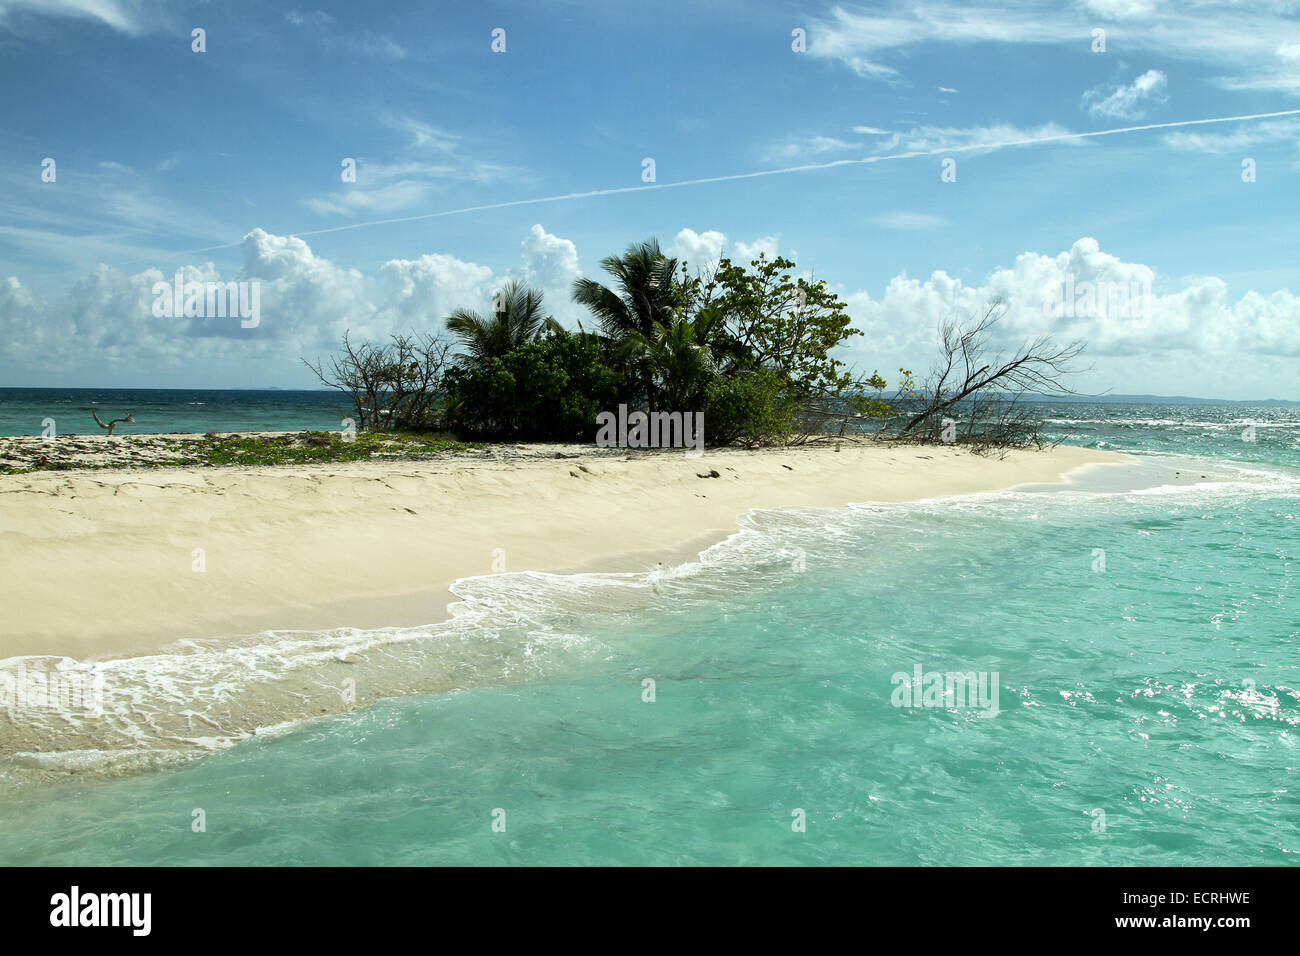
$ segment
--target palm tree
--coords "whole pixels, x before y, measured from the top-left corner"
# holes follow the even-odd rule
[[[648,335],[637,331],[630,331],[620,339],[619,349],[623,354],[643,360],[648,371],[650,384],[660,400],[659,407],[675,411],[686,411],[698,407],[703,397],[704,388],[719,372],[707,342],[716,316],[711,312],[702,314],[693,319],[677,317],[666,324],[655,321]]]
[[[663,255],[656,239],[652,238],[644,242],[632,245],[620,256],[610,256],[601,261],[602,269],[615,279],[614,288],[609,288],[592,279],[578,278],[573,282],[572,295],[575,301],[591,310],[597,317],[603,333],[611,340],[618,340],[631,331],[649,335],[655,323],[670,324],[677,309],[681,304],[677,285],[674,280],[678,260]]]
[[[559,328],[554,319],[542,313],[543,292],[528,287],[518,280],[509,280],[495,299],[495,312],[485,317],[470,309],[457,309],[445,320],[446,327],[458,340],[462,349],[460,359],[467,364],[480,365],[492,358],[499,358],[537,339],[544,330]]]

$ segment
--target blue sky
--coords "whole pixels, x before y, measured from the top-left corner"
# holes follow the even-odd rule
[[[778,250],[841,291],[862,333],[844,353],[866,371],[929,366],[938,321],[1003,298],[1005,343],[1042,333],[1089,342],[1085,390],[1300,399],[1300,114],[1185,126],[1160,124],[1300,110],[1300,4],[1107,0],[1054,3],[522,3],[199,3],[180,0],[0,0],[0,329],[0,382],[11,385],[254,387],[311,385],[297,358],[327,353],[345,330],[376,337],[409,327],[433,329],[456,306],[484,308],[505,277],[520,276],[544,288],[556,316],[571,324],[583,317],[566,296],[574,275],[597,275],[599,259],[649,235],[696,264]],[[261,324],[154,316],[151,287],[181,269],[192,280],[260,282]],[[1068,278],[1072,283],[1151,288],[1147,312],[1050,315],[1042,301]],[[589,195],[439,216],[432,213],[584,193]],[[356,159],[357,182],[340,181],[342,159]],[[1087,138],[1067,135],[1153,125],[1160,127]],[[655,160],[656,188],[641,181],[644,158]],[[206,30],[206,52],[192,52],[192,29]],[[493,29],[505,30],[505,53],[491,51]],[[784,168],[772,175],[673,185]],[[55,160],[56,181],[42,182],[43,159]],[[941,180],[944,159],[956,160],[956,181]],[[806,51],[795,52],[794,29],[806,31]],[[1243,160],[1253,160],[1254,182],[1243,182]]]

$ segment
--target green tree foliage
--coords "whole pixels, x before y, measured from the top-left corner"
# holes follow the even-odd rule
[[[552,329],[546,336],[500,356],[493,356],[474,364],[450,368],[444,380],[448,398],[447,424],[461,435],[485,438],[548,441],[594,441],[597,413],[617,407],[619,399],[615,374],[602,360],[602,350],[595,336]]]
[[[543,312],[543,293],[511,279],[497,295],[493,313],[486,317],[470,309],[458,309],[446,319],[446,327],[456,339],[460,349],[459,356],[462,363],[484,366],[493,358],[501,358],[535,340],[554,321]]]
[[[708,341],[713,329],[712,317],[704,316],[689,319],[678,316],[665,325],[655,321],[648,335],[634,330],[626,334],[620,342],[622,352],[639,360],[648,372],[649,403],[652,408],[680,411],[700,410],[707,387],[719,374]]]
[[[854,328],[845,303],[821,280],[794,276],[795,262],[779,256],[770,260],[762,253],[746,267],[723,258],[713,276],[686,281],[684,293],[699,314],[713,316],[716,326],[714,349],[728,372],[764,368],[779,374],[794,401],[814,406],[841,404],[859,414],[880,414],[886,409],[875,394],[887,384],[877,373],[862,379],[831,352],[860,331]]]
[[[582,277],[573,283],[572,297],[595,316],[599,333],[566,332],[544,313],[541,293],[515,281],[505,285],[488,317],[466,309],[457,310],[445,321],[458,346],[455,364],[441,368],[450,347],[401,340],[390,350],[348,349],[347,374],[321,380],[352,393],[364,428],[384,427],[399,408],[403,420],[451,428],[464,437],[590,442],[597,432],[596,415],[624,403],[646,411],[704,413],[708,443],[753,445],[848,429],[863,415],[884,415],[889,410],[879,396],[886,383],[878,374],[861,377],[835,355],[837,349],[857,334],[845,304],[824,281],[796,275],[793,260],[762,255],[743,266],[724,258],[709,276],[689,276],[686,264],[666,255],[652,237],[600,262],[610,284]]]
[[[656,323],[666,326],[671,324],[682,303],[680,285],[676,280],[677,260],[665,256],[654,238],[633,244],[621,255],[607,257],[601,261],[601,266],[614,280],[612,289],[590,278],[578,278],[573,282],[572,293],[574,301],[588,308],[597,318],[601,332],[611,341],[617,341],[633,331],[649,337]]]
[[[707,440],[710,444],[748,447],[788,441],[795,429],[796,403],[791,397],[782,377],[767,368],[739,372],[731,376],[717,376],[705,389],[705,427]]]

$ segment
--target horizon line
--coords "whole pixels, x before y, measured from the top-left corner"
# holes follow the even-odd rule
[[[1107,391],[1089,395],[1080,393],[1069,396],[1053,396],[1040,393],[1024,393],[1021,397],[1031,401],[1040,400],[1055,404],[1102,404],[1108,402],[1123,403],[1123,398],[1140,398],[1158,400],[1186,399],[1197,402],[1235,404],[1258,404],[1279,403],[1300,406],[1300,399],[1264,398],[1236,399],[1182,395],[1164,395],[1149,393],[1111,393]],[[225,391],[272,391],[336,393],[338,389],[328,388],[299,388],[287,386],[270,386],[254,387],[248,386],[202,387],[144,386],[23,386],[0,386],[0,391],[25,389],[102,391],[187,391],[202,392]],[[1147,404],[1143,402],[1128,402],[1132,404]]]

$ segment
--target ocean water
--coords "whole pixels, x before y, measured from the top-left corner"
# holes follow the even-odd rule
[[[332,390],[221,390],[49,388],[0,388],[0,436],[42,435],[45,419],[53,419],[58,434],[104,434],[92,417],[92,410],[104,421],[132,412],[135,424],[118,424],[114,434],[188,433],[270,431],[339,430],[348,405],[346,395]]]
[[[6,791],[0,816],[0,862],[39,864],[680,864],[1293,865],[1300,860],[1300,617],[1296,589],[1300,518],[1300,416],[1294,408],[1053,405],[1048,426],[1066,441],[1139,453],[1140,465],[1086,469],[1071,485],[900,504],[750,512],[735,535],[684,567],[637,575],[499,575],[460,582],[458,617],[442,627],[319,635],[265,636],[262,652],[138,664],[182,696],[276,672],[333,694],[352,673],[364,707],[263,731],[234,744],[203,725],[191,733],[217,747],[201,759],[115,776],[102,755],[77,755],[53,781]],[[371,700],[363,690],[397,672],[442,689]],[[959,698],[921,692],[942,674],[971,675]],[[5,755],[0,771],[18,774],[42,755]],[[140,727],[159,726],[145,699],[130,697]],[[345,644],[357,663],[341,664],[330,655]],[[915,698],[902,691],[921,673]]]

